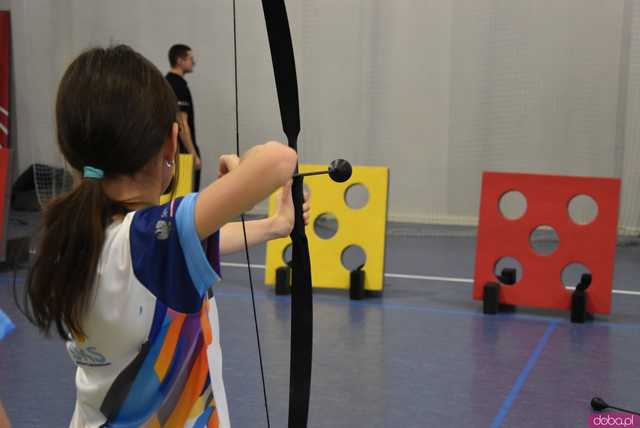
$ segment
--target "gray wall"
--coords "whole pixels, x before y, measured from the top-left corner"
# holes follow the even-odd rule
[[[389,166],[391,170],[390,216],[396,220],[439,223],[475,224],[482,170],[495,170],[623,177],[622,225],[629,231],[639,227],[640,201],[635,197],[640,157],[635,120],[640,103],[637,78],[640,0],[508,0],[348,0],[288,0],[300,84],[302,119],[301,157],[304,162],[324,163],[338,156],[350,159],[356,164]],[[17,102],[19,163],[22,168],[35,161],[60,164],[53,138],[52,106],[58,80],[66,64],[85,47],[117,41],[129,43],[166,71],[166,50],[173,42],[184,42],[193,46],[198,64],[195,73],[188,78],[195,97],[198,138],[204,153],[206,181],[214,178],[216,156],[234,150],[234,105],[231,1],[203,0],[176,3],[172,0],[13,0],[14,37]],[[258,2],[238,0],[238,34],[240,134],[242,148],[274,138],[282,139],[263,16]]]

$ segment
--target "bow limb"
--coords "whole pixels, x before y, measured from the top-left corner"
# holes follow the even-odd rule
[[[307,426],[310,392],[312,360],[313,311],[310,257],[303,216],[303,177],[297,177],[293,179],[292,194],[295,216],[294,227],[290,236],[292,243],[292,304],[289,409],[288,424],[289,428],[303,428]],[[278,98],[283,130],[287,138],[289,147],[297,151],[297,140],[300,130],[300,118],[297,79],[294,54],[289,24],[284,0],[262,0]]]

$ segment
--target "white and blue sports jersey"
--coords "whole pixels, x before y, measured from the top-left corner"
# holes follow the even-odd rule
[[[192,194],[161,206],[155,206],[127,214],[121,223],[111,224],[107,229],[95,281],[95,297],[81,322],[87,339],[67,341],[68,352],[77,366],[76,380],[77,399],[71,427],[230,427],[223,381],[218,319],[215,298],[207,298],[207,292],[219,279],[219,242],[217,233],[205,242],[200,241],[195,228],[194,211],[197,194]]]

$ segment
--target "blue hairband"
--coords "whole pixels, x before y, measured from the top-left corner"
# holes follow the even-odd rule
[[[83,172],[83,176],[86,178],[98,179],[98,180],[103,178],[104,176],[104,171],[98,168],[96,168],[89,166],[85,166]]]

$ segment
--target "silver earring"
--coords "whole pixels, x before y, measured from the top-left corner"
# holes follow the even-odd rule
[[[165,165],[169,168],[173,167],[174,163],[174,161],[165,161]]]

